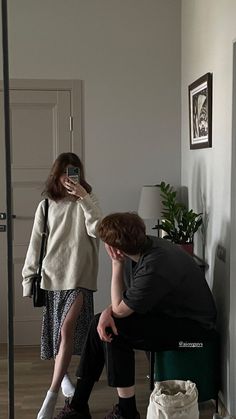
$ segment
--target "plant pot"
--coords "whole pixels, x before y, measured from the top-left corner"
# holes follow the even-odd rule
[[[188,253],[192,256],[193,256],[193,243],[185,243],[178,245],[180,246]]]

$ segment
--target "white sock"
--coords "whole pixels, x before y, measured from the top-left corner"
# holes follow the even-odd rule
[[[53,419],[53,415],[57,400],[58,394],[58,393],[53,392],[50,390],[48,390],[48,391],[45,398],[41,408],[37,416],[37,419]]]
[[[65,397],[71,397],[73,396],[75,391],[75,387],[74,386],[70,380],[69,376],[66,374],[65,374],[63,379],[61,383],[61,386],[62,392]]]

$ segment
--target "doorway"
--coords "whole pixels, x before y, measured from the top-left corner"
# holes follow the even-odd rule
[[[41,322],[41,309],[33,309],[31,299],[22,297],[21,272],[30,237],[35,210],[41,198],[41,193],[50,168],[57,155],[63,152],[71,151],[77,153],[83,159],[82,137],[81,96],[81,81],[75,80],[70,81],[56,80],[12,80],[10,84],[11,145],[12,198],[13,204],[13,254],[14,276],[14,339],[15,345],[39,345]],[[0,341],[2,345],[7,343],[7,301],[6,232],[2,231],[0,235],[0,261],[1,289],[0,298],[1,315]],[[6,214],[5,189],[4,133],[4,124],[2,119],[0,126],[1,147],[0,154],[0,210],[1,214]],[[1,118],[3,118],[3,86],[0,85],[0,108]],[[0,222],[4,227],[4,219]]]

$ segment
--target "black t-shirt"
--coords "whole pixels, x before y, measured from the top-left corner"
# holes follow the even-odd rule
[[[145,248],[139,260],[136,264],[128,257],[125,263],[125,280],[127,288],[123,296],[123,301],[133,310],[138,313],[165,314],[173,317],[186,318],[192,319],[198,321],[207,327],[211,327],[215,325],[216,319],[216,310],[214,300],[211,292],[203,273],[191,256],[179,246],[164,239],[148,236]]]

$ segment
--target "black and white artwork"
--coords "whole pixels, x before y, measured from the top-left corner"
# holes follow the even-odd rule
[[[189,86],[189,112],[190,134],[190,149],[196,149],[210,147],[212,146],[212,73],[207,73],[194,82]]]

